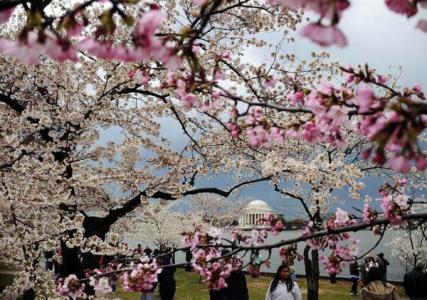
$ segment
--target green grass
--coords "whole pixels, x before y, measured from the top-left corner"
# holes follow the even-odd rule
[[[199,283],[199,276],[193,273],[186,272],[182,269],[178,269],[175,274],[175,278],[177,283],[175,298],[175,300],[209,300],[209,296],[207,287],[204,283]],[[329,280],[321,279],[320,282],[319,299],[324,300],[334,300],[338,299],[343,300],[355,300],[360,298],[350,296],[349,294],[351,286],[351,282],[338,280],[337,284],[333,285],[329,283]],[[246,277],[249,291],[249,298],[252,300],[264,300],[267,289],[272,277],[262,276],[257,280],[253,280],[248,276]],[[126,300],[138,300],[141,293],[125,293],[120,291],[115,294],[116,297],[120,297]],[[304,278],[299,278],[298,283],[301,288],[303,294],[303,298],[306,299],[306,282]],[[399,293],[403,299],[405,299],[403,289],[398,286]]]
[[[0,291],[2,291],[6,286],[11,284],[13,281],[13,275],[5,274],[1,274],[0,272]]]
[[[209,300],[209,294],[206,284],[199,283],[199,276],[194,273],[185,272],[183,269],[178,269],[175,274],[175,278],[177,283],[175,298],[175,300]],[[324,300],[333,300],[337,299],[344,300],[353,300],[360,299],[357,297],[351,297],[349,293],[351,285],[350,281],[339,281],[334,285],[330,284],[328,280],[322,279],[320,281],[319,299]],[[262,276],[257,280],[252,279],[248,276],[246,277],[249,291],[250,300],[265,300],[265,294],[272,277]],[[127,293],[120,290],[114,294],[114,298],[120,297],[125,300],[139,300],[140,293]],[[0,274],[0,289],[11,283],[13,278],[13,275]],[[300,286],[305,300],[306,298],[306,282],[304,278],[299,278],[298,283]],[[399,293],[405,300],[403,289],[398,286]]]

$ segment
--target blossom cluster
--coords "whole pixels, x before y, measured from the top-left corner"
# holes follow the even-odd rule
[[[207,230],[201,226],[197,226],[193,232],[188,232],[183,234],[183,243],[190,247],[193,256],[192,261],[192,265],[195,271],[202,276],[204,281],[208,284],[210,290],[218,290],[227,287],[225,279],[229,277],[231,272],[233,269],[233,265],[229,259],[222,259],[221,254],[217,246],[221,242],[222,231],[214,227],[211,227]]]
[[[134,266],[130,266],[134,269],[129,272],[123,272],[120,278],[122,286],[124,291],[131,292],[148,292],[152,290],[154,285],[157,281],[157,274],[159,268],[155,259],[151,262],[146,258],[141,258],[141,262]]]
[[[409,199],[406,195],[399,193],[389,193],[383,189],[382,194],[381,203],[381,207],[384,213],[386,218],[393,224],[399,225],[403,223],[402,216],[410,211]]]
[[[280,248],[279,250],[279,254],[282,259],[283,260],[291,264],[293,264],[293,263],[296,257],[298,260],[302,260],[303,258],[303,256],[298,253],[297,248],[297,244],[292,244],[289,246]]]
[[[329,251],[328,257],[323,254],[319,256],[320,261],[325,265],[325,270],[331,274],[337,274],[341,272],[341,266],[354,258],[357,254],[359,250],[358,244],[358,240],[352,237],[348,232],[324,236],[307,240],[307,244],[314,249],[325,251]],[[353,220],[349,217],[347,212],[339,208],[338,207],[335,215],[328,219],[324,225],[324,229],[331,230],[350,225],[355,224],[355,220]],[[314,233],[317,229],[314,223],[310,221],[306,227],[303,234],[308,235]]]
[[[400,225],[404,223],[402,217],[406,214],[411,213],[411,201],[405,193],[405,188],[407,184],[407,179],[398,180],[394,186],[389,184],[385,184],[380,190],[381,199],[380,200],[380,206],[385,218],[389,220],[391,224]],[[363,221],[368,224],[377,218],[379,213],[366,202],[363,209]],[[374,231],[378,231],[378,227],[373,227]]]
[[[270,213],[264,218],[257,220],[257,223],[260,223],[268,227],[271,231],[273,235],[277,235],[279,232],[283,231],[284,227],[285,220],[283,218]]]
[[[175,69],[181,64],[181,60],[176,54],[177,50],[166,42],[155,37],[155,33],[160,24],[166,19],[166,13],[157,5],[152,5],[148,11],[141,16],[135,26],[133,34],[133,45],[129,45],[125,43],[118,45],[114,45],[113,39],[106,39],[105,36],[112,34],[111,30],[106,30],[113,28],[113,17],[105,17],[104,28],[99,28],[96,37],[89,37],[81,35],[87,22],[80,23],[75,20],[68,17],[64,18],[59,26],[67,29],[68,36],[63,37],[55,32],[44,30],[28,32],[24,30],[21,35],[14,40],[0,39],[0,48],[4,54],[12,56],[24,63],[29,64],[38,64],[40,61],[40,56],[44,55],[58,61],[63,61],[67,60],[78,61],[78,50],[84,50],[88,53],[99,58],[127,62],[139,62],[153,58],[157,61],[164,63],[168,68]],[[0,22],[6,22],[13,12],[13,8],[0,12]],[[41,22],[37,18],[37,16],[33,16],[33,22]],[[74,44],[71,37],[78,40]]]
[[[59,278],[57,289],[60,294],[69,297],[74,300],[79,298],[83,298],[85,297],[84,288],[85,290],[85,285],[82,281],[78,279],[76,275],[72,274],[63,279],[64,278]]]

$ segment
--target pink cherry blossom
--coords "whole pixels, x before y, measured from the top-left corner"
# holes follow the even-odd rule
[[[277,79],[271,76],[270,77],[265,80],[264,79],[263,85],[264,87],[268,88],[272,87],[271,88],[275,86],[278,81]]]
[[[297,91],[297,92],[289,94],[287,97],[291,102],[293,105],[302,104],[303,106],[304,102],[304,96],[305,96],[303,92],[299,91]]]
[[[409,17],[413,16],[417,13],[416,2],[415,2],[411,0],[386,0],[385,2],[388,8],[396,13],[405,14]]]
[[[144,14],[139,20],[136,26],[136,33],[142,36],[145,36],[152,37],[154,34],[159,25],[165,20],[167,16],[165,12],[163,10],[159,9],[151,9],[151,10]]]
[[[335,26],[325,26],[318,23],[310,23],[304,27],[300,30],[300,34],[308,38],[315,43],[319,44],[320,46],[327,47],[332,45],[336,45],[339,47],[345,47],[347,44],[347,40],[342,31]]]
[[[73,61],[77,61],[78,60],[76,50],[75,48],[66,42],[62,42],[60,41],[55,37],[49,37],[46,39],[45,46],[45,54],[53,59],[61,62],[67,60]]]
[[[250,129],[246,131],[248,139],[249,142],[251,146],[256,148],[267,144],[269,140],[268,139],[268,134],[266,130],[261,126],[257,126],[252,129]]]
[[[399,171],[404,173],[408,173],[410,170],[410,162],[405,156],[401,155],[394,155],[388,162],[389,166],[394,170]]]
[[[137,69],[134,73],[132,77],[134,77],[135,81],[143,85],[147,85],[148,84],[150,80],[149,76],[147,76],[143,70],[139,69]]]
[[[195,45],[192,46],[192,53],[197,56],[201,55],[200,54],[201,47],[200,46],[195,44]]]
[[[37,43],[37,38],[36,33],[29,33],[27,41],[23,41],[17,40],[13,41],[4,39],[0,39],[0,47],[2,54],[12,56],[19,60],[21,62],[25,64],[38,64],[40,60],[40,56],[43,51],[41,45]]]
[[[337,210],[335,214],[336,218],[335,220],[335,224],[340,225],[345,225],[350,220],[347,212],[339,208],[337,208]]]
[[[415,164],[416,168],[420,171],[425,171],[427,167],[427,159],[425,155],[418,155],[416,159]]]
[[[425,32],[427,32],[427,21],[426,19],[422,19],[418,21],[416,27],[417,28]]]
[[[234,137],[236,138],[237,137],[240,135],[240,130],[238,125],[234,123],[230,122],[227,123],[227,127],[230,131],[230,134]]]
[[[408,211],[409,207],[408,200],[409,200],[407,196],[399,193],[395,194],[389,194],[385,191],[381,192],[384,194],[381,200],[381,208],[382,208],[386,218],[393,224],[399,225],[403,223],[402,215]]]
[[[206,4],[209,0],[192,0],[192,1],[194,4],[202,6]]]
[[[52,32],[45,32],[45,38],[43,43],[40,41],[39,36],[36,32],[30,32],[25,39],[18,39],[14,41],[4,39],[0,39],[0,48],[3,54],[13,56],[23,63],[28,64],[38,64],[40,60],[40,55],[46,55],[56,60],[61,61],[69,60],[76,61],[77,59],[76,49],[65,41],[58,40],[58,39]]]
[[[151,290],[157,281],[157,274],[158,266],[155,260],[151,263],[139,263],[136,268],[130,272],[126,272],[122,273],[121,277],[120,277],[122,285],[123,290],[129,292],[133,292],[137,291],[142,292],[147,292]]]
[[[229,50],[227,50],[223,52],[220,54],[220,57],[226,60],[232,59],[231,58],[231,51]]]
[[[378,83],[382,84],[386,84],[389,79],[389,77],[384,75],[379,75],[377,81]]]
[[[324,104],[324,97],[315,90],[312,90],[306,99],[305,102],[305,106],[311,110],[311,111],[317,115],[319,115],[323,114],[326,110],[326,108]]]
[[[70,275],[64,279],[61,278],[58,282],[57,290],[61,295],[66,296],[74,300],[82,298],[86,297],[85,296],[84,290],[85,288],[85,284],[80,282],[76,275],[72,274]]]
[[[210,227],[207,233],[210,236],[215,239],[221,239],[222,235],[222,231],[218,228],[214,227]]]
[[[11,8],[5,9],[0,11],[0,24],[8,22],[10,18],[13,13],[15,8],[13,7]]]
[[[77,22],[74,25],[67,29],[67,31],[68,35],[72,37],[79,36],[82,31],[83,31],[84,27],[83,25]]]
[[[375,100],[375,94],[372,90],[371,88],[366,85],[360,85],[358,89],[354,98],[354,101],[357,106],[358,104],[358,110],[360,113],[364,113],[369,111],[371,107]]]
[[[305,122],[304,129],[302,132],[302,135],[304,139],[305,140],[309,143],[313,144],[318,142],[322,140],[323,134],[322,136],[322,131],[318,128],[314,122],[310,121],[306,123]]]
[[[364,204],[363,213],[363,221],[366,223],[370,224],[372,220],[374,220],[376,218],[376,214],[375,210],[370,207],[368,203],[366,203]]]
[[[86,50],[89,53],[100,58],[109,59],[115,59],[117,56],[117,50],[113,48],[112,43],[110,42],[99,42],[96,40],[92,38],[83,38],[78,44],[80,49]]]
[[[398,194],[400,195],[396,195],[393,200],[400,208],[405,209],[409,208],[408,201],[409,200],[407,196],[402,194]]]

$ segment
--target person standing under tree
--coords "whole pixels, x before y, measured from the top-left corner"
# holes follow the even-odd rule
[[[173,300],[176,289],[176,283],[174,277],[174,272],[176,271],[176,267],[172,266],[164,267],[163,266],[169,265],[171,261],[171,257],[168,253],[168,255],[160,255],[158,259],[160,265],[163,270],[158,274],[159,292],[162,300]]]
[[[427,275],[423,273],[425,267],[423,263],[417,263],[416,267],[411,270],[404,275],[404,279],[403,284],[405,292],[411,300],[427,300]]]
[[[210,300],[248,300],[249,298],[247,285],[245,275],[240,268],[232,271],[229,276],[225,280],[227,287],[220,290],[211,290],[209,294],[210,296]],[[231,253],[229,250],[224,250],[221,252],[221,256],[225,256]],[[227,263],[233,259],[230,257],[225,257],[224,262]]]
[[[368,270],[367,270],[365,279],[366,285],[361,292],[361,300],[400,300],[396,287],[393,285],[384,281],[381,272],[379,268],[379,264],[376,262],[370,262],[368,266]]]
[[[260,270],[262,262],[262,256],[260,255],[258,251],[256,251],[251,258],[253,257],[253,259],[250,265],[250,270],[251,278],[256,279],[258,279],[260,274]]]
[[[379,262],[380,260],[380,266],[379,264],[381,275],[382,273],[383,281],[387,281],[387,267],[390,263],[384,258],[384,253],[379,253],[378,256]]]
[[[266,300],[302,300],[302,296],[301,291],[297,283],[298,282],[293,281],[290,275],[290,268],[286,265],[281,265],[278,269],[273,280],[271,282],[266,295]]]
[[[186,263],[187,263],[185,267],[185,271],[187,272],[191,272],[192,270],[191,261],[193,257],[192,253],[190,249],[187,249],[185,255],[186,253]]]
[[[351,262],[349,266],[350,280],[351,278],[352,285],[350,295],[352,296],[356,296],[357,294],[357,287],[359,279],[359,265],[357,261],[356,257],[354,257],[354,261]]]

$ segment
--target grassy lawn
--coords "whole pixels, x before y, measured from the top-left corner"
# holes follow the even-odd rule
[[[0,272],[0,291],[1,291],[6,287],[4,286],[10,285],[13,281],[13,275],[5,274],[1,274]]]
[[[193,273],[186,272],[182,269],[178,269],[174,276],[177,282],[175,298],[177,300],[209,300],[209,294],[206,284],[199,283],[199,276]],[[328,280],[321,279],[320,284],[320,300],[333,300],[338,299],[343,300],[358,299],[358,297],[353,297],[349,295],[351,283],[347,281],[339,281],[334,285],[330,284]],[[258,280],[254,280],[247,276],[247,281],[250,297],[251,300],[264,300],[266,291],[272,278],[267,276],[261,276]],[[126,293],[119,289],[119,290],[112,298],[121,298],[125,300],[139,300],[140,293]],[[0,290],[12,282],[12,275],[0,274]],[[305,300],[306,298],[306,282],[304,278],[299,278],[298,283],[300,286]],[[403,289],[398,287],[399,292],[403,299],[405,299]]]
[[[198,283],[199,279],[197,274],[185,272],[183,269],[178,269],[175,274],[175,278],[177,282],[177,287],[175,297],[176,300],[209,300],[208,290],[205,284]],[[349,281],[339,281],[334,285],[330,284],[328,280],[321,279],[320,284],[319,298],[323,300],[334,300],[338,299],[342,300],[359,299],[359,297],[353,297],[349,295],[351,284]],[[247,281],[250,297],[251,300],[265,300],[265,294],[272,277],[262,276],[258,280],[254,280],[247,276]],[[129,300],[138,300],[140,295],[139,293],[129,293],[117,292],[114,296]],[[299,278],[298,283],[300,286],[305,300],[306,298],[306,282],[304,278]],[[403,289],[398,287],[400,295],[405,299]]]

